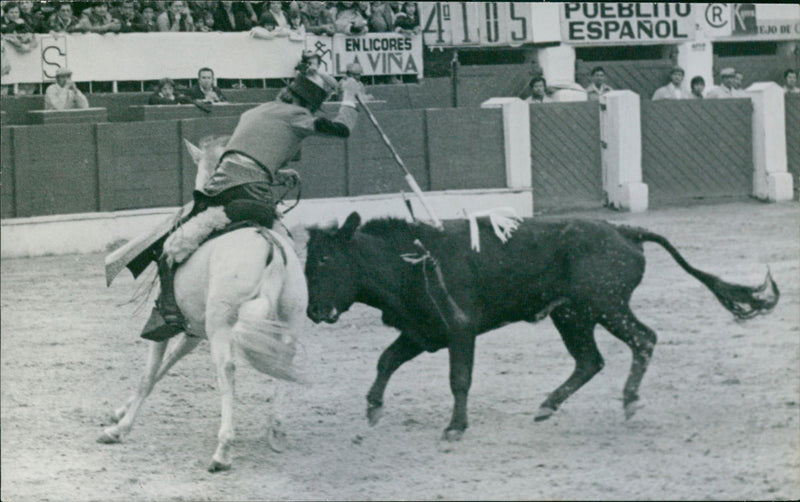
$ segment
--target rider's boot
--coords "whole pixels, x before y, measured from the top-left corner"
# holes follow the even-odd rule
[[[155,341],[164,341],[184,331],[184,320],[176,301],[174,291],[174,268],[168,261],[166,255],[162,255],[158,261],[158,268],[161,291],[155,307],[141,336],[147,339]]]

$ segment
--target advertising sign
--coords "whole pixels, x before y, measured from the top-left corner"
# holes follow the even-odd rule
[[[683,43],[694,39],[695,31],[695,19],[692,3],[613,3],[573,2],[561,4],[561,35],[563,43],[574,45],[599,45]]]
[[[561,39],[558,30],[558,6],[554,4],[522,2],[421,2],[420,7],[423,38],[426,46],[430,47],[507,46],[515,47],[527,43],[557,42]]]
[[[731,40],[775,40],[800,39],[800,5],[795,3],[779,4],[763,4],[745,3],[739,4],[717,3],[709,3],[704,6],[704,13],[698,20],[703,31],[709,38]]]
[[[422,37],[418,35],[410,37],[394,33],[369,33],[364,35],[352,36],[337,34],[332,37],[307,35],[306,48],[320,54],[322,61],[321,66],[329,74],[335,76],[343,75],[349,63],[359,63],[363,69],[363,75],[395,75],[414,74],[422,77],[423,72],[422,49]]]

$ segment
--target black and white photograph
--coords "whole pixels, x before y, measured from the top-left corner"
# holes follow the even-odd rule
[[[433,500],[799,500],[800,490],[800,4],[659,2],[112,1],[1,0],[0,32],[0,499],[7,502]]]

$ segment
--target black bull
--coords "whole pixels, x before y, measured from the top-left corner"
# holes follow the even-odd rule
[[[400,330],[400,336],[380,355],[377,377],[367,395],[369,423],[376,424],[381,414],[384,390],[393,371],[422,352],[449,349],[450,383],[455,402],[451,421],[444,432],[447,439],[458,439],[467,427],[466,403],[471,381],[475,336],[514,321],[533,322],[550,315],[576,365],[571,376],[542,402],[536,420],[547,418],[573,393],[603,368],[603,360],[594,340],[594,328],[598,323],[630,347],[634,356],[622,397],[627,418],[634,413],[638,390],[656,342],[656,333],[637,319],[628,306],[632,294],[644,275],[645,261],[642,242],[661,244],[683,269],[704,284],[730,312],[742,320],[770,311],[778,302],[779,292],[769,273],[760,288],[732,284],[692,267],[664,237],[640,228],[612,225],[602,221],[525,219],[507,243],[500,243],[487,221],[480,221],[481,252],[470,249],[468,222],[460,221],[448,222],[443,233],[428,226],[395,219],[371,220],[360,227],[360,215],[352,213],[341,228],[310,228],[306,269],[309,297],[308,316],[315,322],[333,322],[356,301],[381,309],[383,322]]]

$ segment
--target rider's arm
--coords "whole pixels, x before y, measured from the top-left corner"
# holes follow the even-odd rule
[[[342,137],[348,137],[356,125],[358,115],[355,94],[363,92],[363,87],[359,81],[349,77],[341,82],[342,101],[337,116],[331,120],[323,117],[315,119],[314,128],[317,133]]]

